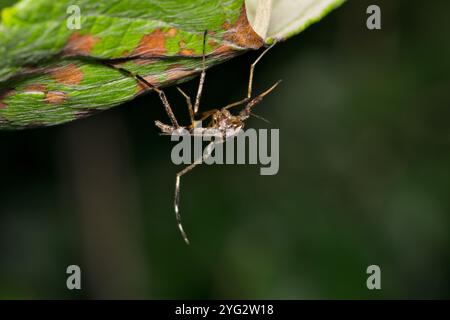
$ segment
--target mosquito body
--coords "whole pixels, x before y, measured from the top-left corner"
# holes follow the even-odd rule
[[[262,93],[252,98],[253,79],[255,66],[262,58],[275,44],[267,48],[256,60],[251,66],[248,87],[247,97],[241,100],[226,106],[220,109],[215,109],[205,112],[196,120],[197,116],[206,76],[205,57],[206,31],[203,40],[202,70],[194,106],[190,98],[182,89],[176,88],[185,98],[188,106],[191,123],[187,126],[180,126],[165,95],[164,91],[154,86],[141,76],[136,74],[132,74],[126,70],[120,69],[124,72],[134,77],[145,85],[157,92],[170,120],[171,124],[166,124],[159,121],[155,121],[155,125],[160,129],[162,135],[176,135],[186,131],[193,136],[209,136],[214,137],[214,140],[208,144],[203,153],[202,157],[198,158],[191,164],[176,174],[174,204],[174,208],[179,229],[185,242],[189,244],[188,238],[182,226],[179,207],[180,197],[180,185],[181,177],[203,162],[203,160],[211,156],[215,144],[222,143],[238,135],[245,125],[245,121],[252,115],[252,108],[263,100],[262,99],[276,88],[280,82],[279,81]],[[244,106],[242,110],[236,115],[231,114],[230,109],[239,106]],[[206,120],[209,120],[207,127],[198,127],[198,123],[202,123]]]
[[[240,111],[238,115],[233,115],[228,109],[237,106],[233,104],[225,107],[219,110],[215,109],[205,113],[200,120],[195,120],[188,126],[176,126],[165,124],[159,121],[155,121],[155,125],[160,129],[163,135],[171,135],[176,134],[181,128],[184,132],[188,132],[193,136],[209,136],[215,138],[214,143],[222,143],[231,138],[236,136],[244,129],[246,120],[252,115],[251,111],[253,107],[263,99],[263,97],[273,90],[280,83],[278,82],[264,93],[253,99],[247,98],[241,101],[240,104],[246,104],[246,107]],[[211,119],[209,125],[206,127],[199,127],[198,124],[209,118]]]

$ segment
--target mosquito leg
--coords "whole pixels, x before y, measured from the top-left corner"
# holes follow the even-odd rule
[[[194,127],[195,125],[195,117],[194,113],[191,99],[181,88],[177,87],[177,89],[185,98],[188,106],[191,123],[191,127]]]
[[[241,121],[246,119],[252,114],[251,111],[254,106],[263,100],[263,98],[272,92],[281,82],[281,80],[279,80],[273,85],[268,89],[254,98],[248,102],[246,106],[239,114],[239,115],[241,117]]]
[[[211,142],[206,148],[204,154],[190,165],[179,172],[176,175],[175,189],[174,206],[175,213],[178,227],[185,242],[189,245],[190,243],[185,231],[182,225],[181,216],[179,211],[180,195],[180,185],[181,177],[192,170],[198,165],[202,163],[204,159],[208,158],[212,154],[214,143],[215,142]]]
[[[210,117],[214,114],[220,110],[217,109],[213,109],[209,110],[203,113],[202,116],[199,121],[203,121]]]
[[[173,112],[165,94],[162,90],[153,85],[149,82],[143,77],[128,70],[120,67],[117,67],[106,62],[102,63],[109,67],[117,70],[121,72],[126,75],[135,79],[139,82],[143,84],[147,87],[156,91],[158,94],[165,108],[167,114],[170,119],[172,126],[178,129],[180,127]]]
[[[205,55],[206,45],[206,41],[207,31],[205,31],[203,37],[203,44],[202,65],[202,71],[201,73],[199,85],[196,97],[194,108],[194,114],[197,114],[199,107],[202,94],[206,75],[206,66],[205,59],[206,61]]]
[[[234,103],[232,103],[222,108],[224,109],[228,109],[238,106],[242,105],[248,102],[249,102],[250,99],[248,98],[244,98],[246,99],[243,99]]]
[[[275,41],[274,43],[262,52],[262,53],[255,61],[251,66],[250,71],[250,75],[249,79],[248,90],[247,99],[250,99],[252,95],[253,85],[254,71],[257,64],[263,57],[276,43]]]
[[[223,109],[228,109],[248,103],[251,101],[253,86],[254,71],[257,64],[263,57],[276,43],[274,43],[269,47],[263,51],[263,52],[256,60],[251,66],[250,70],[250,74],[248,88],[248,92],[247,97],[241,100],[223,107]]]
[[[141,76],[137,74],[134,76],[141,81],[143,83],[150,88],[154,89],[158,94],[165,108],[167,114],[172,124],[172,126],[176,128],[176,129],[180,128],[180,127],[178,123],[166,96],[163,90],[160,89],[156,87],[149,83],[146,79]]]
[[[196,161],[181,171],[176,174],[175,188],[174,207],[177,223],[180,232],[185,242],[189,245],[190,243],[182,224],[181,217],[179,210],[180,194],[180,183],[181,177],[193,169],[198,165],[201,163]]]

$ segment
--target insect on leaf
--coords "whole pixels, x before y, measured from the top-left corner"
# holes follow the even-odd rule
[[[74,120],[128,101],[149,90],[133,78],[117,69],[122,68],[138,74],[155,86],[162,87],[186,81],[200,73],[202,64],[204,30],[208,31],[205,50],[207,68],[223,62],[248,50],[258,49],[276,39],[284,39],[298,32],[315,18],[323,15],[323,11],[342,0],[321,0],[312,2],[322,3],[318,11],[310,10],[315,6],[307,5],[312,0],[282,0],[268,1],[269,14],[261,15],[254,0],[148,0],[22,0],[13,6],[5,8],[1,13],[0,32],[0,129],[20,129],[39,126],[49,126]],[[278,16],[288,9],[285,1],[296,3],[303,13],[301,25],[290,23],[300,18],[294,15],[281,24]],[[79,28],[70,28],[68,21],[74,13],[67,9],[74,4],[79,8]],[[249,16],[257,20],[268,33],[261,36],[252,28],[246,11],[254,13]],[[246,3],[254,9],[247,10]]]

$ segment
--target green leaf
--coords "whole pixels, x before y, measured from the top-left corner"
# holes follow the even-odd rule
[[[261,15],[266,11],[248,1],[254,12],[252,19],[266,27],[267,34],[261,37],[254,31],[247,18],[247,12],[244,0],[80,0],[75,2],[81,11],[80,22],[81,29],[75,30],[68,27],[68,21],[76,16],[67,10],[74,2],[70,0],[22,0],[12,7],[6,8],[1,12],[0,38],[0,129],[19,129],[38,126],[48,126],[70,121],[126,102],[150,90],[131,77],[117,69],[119,67],[141,75],[153,85],[162,87],[186,81],[197,75],[201,70],[204,30],[208,31],[205,49],[207,68],[223,62],[247,50],[257,49],[276,38],[285,39],[294,34],[322,15],[332,5],[343,1],[313,1],[328,5],[311,11],[315,6],[307,3],[313,0],[280,0],[268,3],[263,0],[259,3],[269,9],[269,15]],[[290,15],[283,18],[286,7],[283,1],[306,5],[301,16]],[[300,19],[301,24],[291,23]]]

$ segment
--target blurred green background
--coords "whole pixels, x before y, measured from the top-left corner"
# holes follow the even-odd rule
[[[15,132],[0,132],[0,298],[252,298],[257,299],[450,298],[450,125],[450,18],[450,3],[446,1],[351,1],[300,35],[275,47],[257,68],[255,85],[258,92],[281,78],[283,84],[254,111],[271,120],[271,125],[253,118],[247,124],[252,128],[280,128],[280,170],[277,176],[259,176],[259,166],[202,166],[186,176],[183,182],[181,207],[185,226],[193,244],[189,247],[184,244],[177,230],[172,207],[174,175],[181,168],[171,164],[170,153],[172,144],[167,137],[160,137],[153,123],[156,119],[167,120],[159,100],[154,93],[88,119],[56,127]],[[209,70],[202,110],[222,106],[245,95],[249,66],[259,53],[252,52]],[[366,27],[366,7],[376,3],[382,7],[382,31],[369,31]],[[66,266],[78,264],[82,270],[82,291],[66,290]],[[372,292],[366,288],[366,268],[373,264],[380,265],[382,273],[382,290]],[[184,101],[173,87],[165,91],[181,118],[187,120]],[[181,85],[191,94],[196,91],[197,80]],[[14,2],[2,0],[1,7]]]

